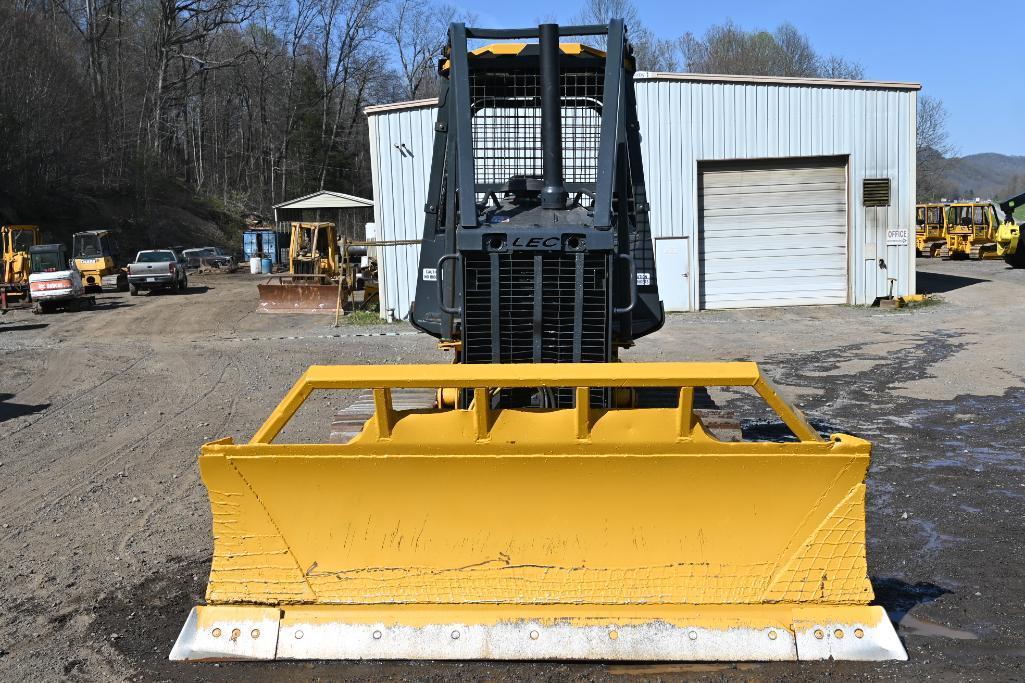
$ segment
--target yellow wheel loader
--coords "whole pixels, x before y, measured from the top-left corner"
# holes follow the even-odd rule
[[[945,204],[919,204],[916,208],[916,247],[917,255],[923,257],[936,257],[946,243],[947,233]]]
[[[101,229],[77,232],[73,236],[72,247],[72,257],[75,267],[81,274],[86,291],[101,291],[105,288],[112,288],[120,292],[128,291],[129,286],[127,272],[123,266],[118,244],[111,230]]]
[[[652,251],[633,82],[634,62],[622,19],[607,25],[490,30],[452,24],[439,80],[439,107],[412,323],[455,354],[453,365],[315,366],[308,369],[247,444],[224,439],[203,445],[199,464],[213,512],[213,556],[205,604],[192,610],[170,655],[172,659],[852,660],[906,659],[906,654],[883,608],[873,603],[865,552],[865,482],[871,445],[847,434],[821,435],[781,397],[753,363],[619,363],[619,351],[660,328],[664,320]],[[783,440],[725,442],[714,437],[695,410],[696,393],[710,386],[744,387],[760,396],[793,435]],[[374,412],[346,443],[280,444],[278,436],[313,392],[369,389]],[[608,52],[559,40],[569,35],[603,36]],[[534,40],[469,51],[468,39]],[[402,394],[415,391],[440,399],[410,408]]]
[[[1022,226],[1015,221],[1015,212],[1025,205],[1025,192],[1009,199],[1002,201],[999,205],[1003,215],[1003,221],[998,229],[996,238],[998,253],[1010,265],[1015,268],[1025,267],[1025,247],[1020,241]]]
[[[31,269],[30,247],[40,244],[41,239],[39,227],[35,225],[0,225],[0,248],[2,248],[2,271],[0,275],[0,308],[6,309],[9,305],[25,303],[30,299],[29,280]]]
[[[323,222],[310,223],[294,221],[291,225],[291,239],[289,249],[289,274],[273,276],[259,286],[259,312],[333,313],[338,305],[340,294],[339,287],[345,288],[345,283],[339,283],[339,248],[334,224]]]
[[[998,257],[997,241],[997,233],[1000,222],[996,207],[992,202],[980,202],[956,202],[949,205],[946,211],[947,230],[946,243],[940,250],[939,255],[946,258],[988,259]]]

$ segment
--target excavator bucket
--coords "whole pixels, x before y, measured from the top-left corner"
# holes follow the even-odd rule
[[[199,466],[213,509],[213,557],[205,605],[193,609],[170,656],[174,660],[231,659],[770,660],[903,660],[907,657],[883,608],[873,605],[865,552],[865,483],[871,444],[841,433],[825,440],[775,392],[753,363],[596,363],[592,364],[313,366],[307,371],[247,445],[225,439],[203,445]],[[710,436],[692,411],[695,386],[746,386],[755,389],[795,435],[789,442],[722,442]],[[373,389],[375,412],[360,433],[345,444],[277,444],[275,438],[313,390]],[[591,388],[674,387],[680,391],[676,407],[592,409]],[[570,388],[576,407],[552,409],[493,409],[495,392],[512,388]],[[466,408],[395,410],[391,391],[441,387],[472,391],[473,401]]]
[[[270,278],[266,283],[258,285],[259,297],[258,312],[327,313],[334,313],[339,303],[339,285],[322,276],[283,275]],[[344,302],[344,290],[341,295]]]

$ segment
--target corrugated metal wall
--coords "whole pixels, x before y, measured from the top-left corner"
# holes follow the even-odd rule
[[[896,278],[894,294],[914,293],[915,127],[916,91],[857,87],[778,85],[759,83],[724,83],[638,78],[636,88],[653,237],[690,236],[691,264],[698,264],[698,212],[697,177],[699,161],[830,156],[848,156],[850,229],[849,248],[850,303],[867,304],[888,293],[889,278]],[[862,181],[866,178],[891,178],[891,206],[882,208],[862,207]],[[907,227],[910,233],[909,246],[886,246],[887,227]],[[690,273],[691,301],[698,301],[699,272]]]
[[[904,295],[915,291],[913,242],[915,198],[915,90],[904,89],[756,83],[722,83],[639,76],[636,87],[653,237],[689,237],[690,264],[697,269],[698,162],[717,160],[833,156],[848,156],[850,224],[849,259],[850,303],[865,304],[889,292],[889,278],[895,278],[894,294]],[[421,238],[426,189],[428,185],[436,108],[429,105],[380,111],[369,114],[378,240]],[[382,247],[380,264],[384,306],[405,318],[415,291],[418,250],[416,246]],[[862,181],[866,178],[891,178],[891,206],[882,208],[862,207]],[[888,227],[907,227],[911,238],[907,247],[885,246]],[[698,302],[699,273],[693,271],[688,279],[692,290],[690,301]]]
[[[419,240],[422,236],[427,187],[429,182],[436,108],[428,106],[369,115],[374,195],[374,217],[378,240]],[[389,308],[393,309],[397,318],[406,318],[415,294],[419,247],[414,245],[380,247],[378,254],[382,293],[382,319]]]

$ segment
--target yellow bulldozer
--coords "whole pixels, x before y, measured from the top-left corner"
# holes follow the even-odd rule
[[[289,274],[272,276],[265,283],[258,285],[260,312],[333,313],[344,295],[345,282],[339,282],[339,250],[335,224],[326,222],[292,222],[291,227],[291,239],[289,249]]]
[[[940,257],[958,259],[985,259],[998,257],[997,232],[1001,223],[996,206],[991,202],[976,201],[972,202],[956,202],[949,204],[946,210],[946,242],[938,252]]]
[[[998,203],[1003,215],[1003,221],[998,229],[996,238],[998,253],[1008,264],[1015,268],[1025,268],[1025,244],[1021,244],[1021,237],[1022,225],[1017,223],[1015,215],[1025,204],[1025,192]]]
[[[127,272],[123,266],[120,251],[115,237],[112,231],[104,229],[75,232],[72,241],[72,259],[76,268],[81,274],[83,284],[87,291],[101,291],[106,287],[121,292],[128,291],[129,287]]]
[[[635,66],[622,19],[605,25],[486,30],[451,24],[446,58],[439,66],[439,106],[412,324],[454,353],[452,365],[311,366],[246,444],[223,439],[203,445],[198,463],[213,514],[213,556],[205,604],[191,610],[170,659],[851,660],[906,659],[906,654],[883,608],[874,604],[865,550],[865,484],[871,445],[845,434],[822,435],[776,391],[754,363],[620,363],[620,351],[664,324],[651,243],[633,80]],[[281,444],[278,437],[312,393],[366,389],[373,408],[359,432],[343,443]],[[760,396],[791,435],[777,440],[719,441],[694,406],[713,386],[742,387]],[[570,35],[603,36],[608,51],[559,40]],[[402,394],[413,390],[438,399],[410,408]],[[467,49],[468,39],[534,40]]]
[[[6,308],[10,305],[24,303],[30,298],[29,277],[31,270],[30,248],[41,243],[40,231],[37,225],[0,225],[0,247],[2,247],[2,271],[0,277],[0,308]]]
[[[946,212],[946,205],[937,203],[917,204],[916,211],[916,247],[917,255],[923,257],[935,257],[945,246],[947,237]]]

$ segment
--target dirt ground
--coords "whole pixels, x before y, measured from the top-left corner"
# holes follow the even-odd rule
[[[958,680],[1022,680],[1025,661],[1025,466],[1022,443],[1025,432],[1025,272],[1008,270],[1002,263],[919,261],[919,289],[940,294],[938,304],[897,312],[857,307],[814,307],[671,315],[664,329],[627,353],[627,360],[756,360],[822,431],[840,430],[868,438],[876,444],[868,489],[868,560],[878,599],[896,622],[911,659],[906,663],[701,664],[696,665],[449,663],[172,664],[165,659],[190,607],[202,600],[210,554],[210,512],[195,466],[200,444],[215,437],[248,438],[306,366],[315,363],[447,362],[448,358],[405,324],[330,327],[331,317],[255,314],[256,282],[248,275],[191,276],[192,291],[182,295],[101,295],[96,310],[40,316],[18,311],[0,318],[0,592],[0,680],[78,680],[571,679],[812,680],[826,676]],[[342,394],[304,414],[297,435],[309,441],[325,438],[330,414],[353,397]],[[716,398],[745,418],[746,397],[720,393]]]

